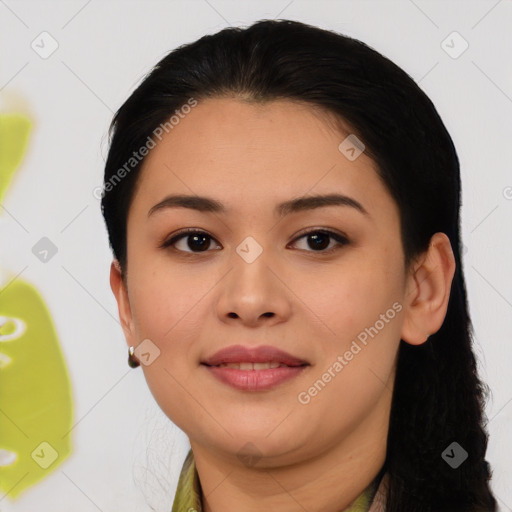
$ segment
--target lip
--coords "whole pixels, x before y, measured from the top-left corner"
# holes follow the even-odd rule
[[[241,345],[235,345],[220,350],[201,363],[213,376],[222,382],[238,390],[251,391],[262,391],[271,389],[284,382],[297,376],[305,370],[309,363],[288,353],[271,346],[263,346],[252,348],[245,347]],[[272,362],[286,365],[275,368],[252,370],[243,370],[230,367],[222,367],[216,366],[223,363],[241,363],[243,362],[257,363]]]
[[[216,366],[223,363],[234,363],[249,362],[253,363],[276,362],[292,367],[309,365],[308,361],[296,357],[284,351],[278,349],[272,346],[266,345],[251,348],[241,345],[232,345],[216,352],[200,363],[210,366]]]

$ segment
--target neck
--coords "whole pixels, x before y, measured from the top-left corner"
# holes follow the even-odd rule
[[[242,510],[246,512],[258,512],[262,510],[278,510],[282,512],[295,512],[299,510],[314,510],[318,512],[349,512],[353,503],[377,477],[385,461],[391,399],[391,393],[384,393],[379,403],[365,419],[348,435],[334,445],[324,447],[323,451],[290,465],[275,467],[264,464],[262,458],[255,467],[246,467],[233,455],[222,456],[191,440],[191,445],[201,485],[204,512],[215,512],[223,510]]]

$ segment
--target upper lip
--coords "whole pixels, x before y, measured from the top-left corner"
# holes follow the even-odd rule
[[[290,366],[295,366],[308,365],[309,363],[286,352],[269,345],[265,345],[257,347],[248,347],[241,345],[232,345],[215,352],[213,355],[202,361],[202,363],[212,367],[224,363],[234,363],[249,362],[253,363],[276,362]]]

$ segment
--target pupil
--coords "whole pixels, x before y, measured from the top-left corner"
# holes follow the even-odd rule
[[[313,234],[309,235],[309,241],[313,240],[314,242],[314,247],[312,248],[321,249],[325,249],[329,244],[329,235],[320,233],[321,234]]]
[[[208,236],[204,235],[196,234],[195,235],[191,235],[189,238],[189,248],[193,250],[196,249],[207,249],[209,244],[205,243]],[[191,239],[195,241],[203,239],[202,240],[203,244],[194,244],[194,242],[190,242],[190,238]]]

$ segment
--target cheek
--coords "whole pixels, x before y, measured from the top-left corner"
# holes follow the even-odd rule
[[[194,342],[201,338],[201,323],[197,318],[206,316],[205,304],[200,300],[211,287],[206,281],[191,277],[190,272],[179,274],[169,268],[161,268],[147,263],[137,269],[137,273],[133,272],[130,298],[137,336],[139,340],[148,339],[158,347],[159,355],[150,365],[142,366],[147,384],[154,398],[164,412],[180,427],[194,415],[193,403],[183,399],[184,390],[192,390],[195,386],[193,373],[196,369],[194,354],[195,347]]]
[[[401,298],[400,292],[402,284],[399,268],[391,269],[389,264],[381,260],[377,261],[362,256],[349,262],[345,262],[315,276],[314,280],[304,280],[299,289],[295,288],[297,295],[301,297],[307,305],[311,304],[311,308],[321,320],[334,340],[338,339],[345,340],[372,325]]]
[[[322,340],[323,355],[314,373],[303,390],[307,394],[309,389],[313,394],[310,411],[331,411],[325,428],[334,430],[338,429],[342,417],[346,427],[355,424],[371,410],[382,396],[391,391],[394,364],[400,339],[403,306],[401,303],[399,273],[396,273],[396,282],[389,280],[382,284],[383,272],[361,270],[337,279],[336,285],[326,287],[315,303],[315,311],[319,311],[324,324],[329,327],[329,336]],[[332,411],[332,403],[336,403],[336,411]]]
[[[154,338],[156,343],[163,343],[172,337],[174,331],[181,328],[181,324],[188,312],[192,313],[194,308],[204,293],[202,289],[206,286],[205,282],[198,279],[190,268],[171,264],[159,255],[146,251],[135,251],[131,261],[132,266],[129,277],[130,301],[137,331],[140,336]]]

